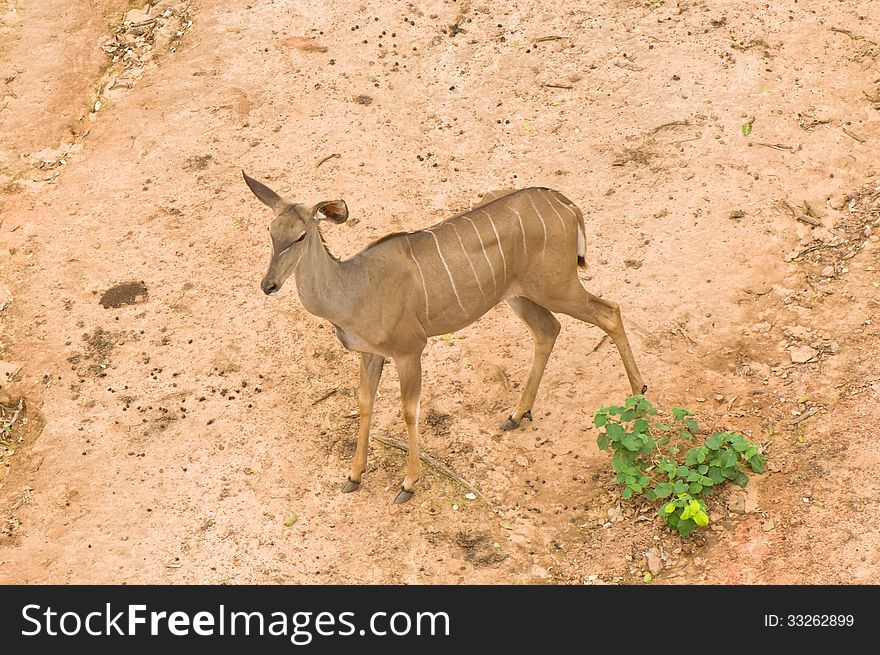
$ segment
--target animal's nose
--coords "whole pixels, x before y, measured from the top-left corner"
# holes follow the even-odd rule
[[[263,280],[261,287],[263,291],[266,295],[270,295],[276,292],[278,287],[275,281]]]

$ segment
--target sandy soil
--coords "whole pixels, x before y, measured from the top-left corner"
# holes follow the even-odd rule
[[[6,408],[26,399],[0,463],[0,582],[348,583],[619,582],[640,581],[649,547],[666,561],[655,582],[784,583],[880,582],[880,487],[874,429],[879,420],[877,264],[880,227],[880,4],[845,0],[599,2],[459,2],[199,2],[159,5],[125,27],[126,3],[103,0],[0,0],[0,401]],[[388,231],[423,227],[467,206],[486,189],[540,185],[559,189],[584,209],[588,235],[587,288],[621,303],[633,346],[656,403],[694,407],[705,426],[742,430],[765,445],[770,471],[754,478],[744,499],[729,491],[713,501],[714,529],[683,541],[621,499],[589,423],[596,408],[621,401],[628,388],[619,358],[597,329],[566,318],[530,424],[512,433],[498,432],[527,374],[532,346],[526,330],[505,305],[450,340],[433,339],[424,354],[424,448],[481,489],[487,501],[468,501],[464,489],[429,469],[410,504],[391,504],[402,474],[403,454],[375,442],[364,487],[357,494],[339,494],[354,446],[358,358],[341,347],[329,326],[304,312],[291,286],[268,298],[258,288],[268,258],[267,215],[240,180],[242,167],[300,203],[343,196],[353,219],[323,230],[331,251],[345,258]],[[396,372],[386,367],[373,432],[401,438]]]

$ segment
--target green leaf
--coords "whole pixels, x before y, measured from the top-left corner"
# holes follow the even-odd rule
[[[634,435],[628,434],[621,439],[621,444],[628,450],[633,451],[637,451],[641,446],[641,441]]]
[[[533,127],[531,123],[527,121],[523,121],[522,124],[523,129],[527,132],[531,133],[533,131]]]
[[[666,514],[672,514],[676,509],[676,505],[673,503],[668,503],[662,507],[662,511]]]
[[[623,426],[615,423],[610,423],[605,426],[606,434],[611,441],[618,441],[627,433]]]
[[[594,427],[598,429],[604,426],[608,423],[608,418],[606,414],[601,413],[597,413],[594,418]]]
[[[632,488],[628,486],[623,490],[622,495],[623,500],[627,500],[631,498],[633,494],[633,490]]]
[[[715,484],[721,484],[726,478],[723,471],[717,467],[710,467],[708,471],[707,476]]]
[[[749,459],[749,465],[752,470],[756,473],[760,474],[764,473],[765,467],[765,457],[761,454],[757,454]]]
[[[703,485],[698,482],[692,482],[689,486],[689,493],[696,495],[703,491]]]
[[[688,466],[694,466],[698,465],[698,460],[697,449],[691,448],[686,452],[685,457],[685,464]]]
[[[686,466],[679,466],[676,471],[676,475],[681,478],[686,478],[690,474],[691,470]]]
[[[729,442],[734,449],[738,452],[744,451],[748,446],[747,440],[742,434],[736,433],[732,433],[729,438]]]
[[[608,450],[609,446],[609,440],[606,434],[600,434],[597,439],[597,443],[599,448],[604,451]]]
[[[744,137],[748,137],[750,134],[752,130],[752,123],[750,122],[745,122],[742,126],[742,133]]]
[[[668,497],[672,495],[673,491],[673,485],[667,482],[662,482],[657,484],[653,491],[657,498],[663,499]]]
[[[298,519],[298,515],[294,512],[290,512],[290,513],[284,521],[283,525],[286,527],[291,527],[297,523]]]
[[[625,408],[629,409],[634,407],[637,405],[639,398],[636,394],[627,398],[626,399],[624,404]]]
[[[705,464],[700,464],[702,465],[698,466],[697,471],[699,474],[704,475],[706,474],[709,468],[709,466]]]
[[[635,418],[636,414],[635,409],[626,409],[621,415],[620,420],[625,423],[631,421]]]
[[[722,468],[728,469],[736,466],[737,458],[736,454],[728,450],[725,450],[722,456]]]
[[[692,415],[692,412],[690,410],[683,408],[672,408],[671,412],[675,421],[681,421],[686,416]]]
[[[725,441],[725,435],[722,433],[715,433],[708,438],[705,443],[706,447],[712,450],[718,450],[722,446]]]
[[[699,432],[699,427],[696,421],[692,419],[688,419],[684,421],[684,424],[690,432]]]
[[[696,522],[690,519],[678,521],[680,522],[675,526],[681,535],[685,537],[689,536],[696,528],[697,526]]]
[[[696,525],[704,527],[708,525],[709,521],[709,518],[706,512],[700,509],[694,516],[694,521]]]
[[[693,442],[694,438],[692,434],[687,430],[682,429],[681,431],[680,429],[678,436],[682,439],[692,442]]]
[[[668,450],[672,455],[676,455],[680,452],[680,448],[677,446],[670,446]]]
[[[633,422],[632,426],[632,430],[639,433],[648,434],[650,429],[650,424],[646,419],[642,418],[638,418]]]
[[[677,494],[681,494],[687,492],[688,488],[688,484],[681,480],[677,480],[674,484],[673,491]]]
[[[748,476],[741,472],[733,478],[733,482],[739,486],[745,488],[748,483]]]

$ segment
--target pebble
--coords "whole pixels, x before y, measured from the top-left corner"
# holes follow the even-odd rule
[[[819,354],[817,350],[809,346],[795,346],[789,350],[789,353],[792,363],[799,364],[803,364],[809,362]]]
[[[775,529],[775,524],[773,520],[769,518],[762,523],[762,527],[763,531],[767,532],[771,531]]]
[[[821,276],[824,277],[832,277],[834,274],[834,267],[829,265],[829,266],[824,267],[821,271]]]
[[[659,555],[654,549],[650,549],[645,553],[648,569],[653,576],[657,575],[664,569],[664,565]]]
[[[839,210],[843,209],[849,201],[849,196],[846,194],[838,194],[829,200],[829,205],[832,209]]]

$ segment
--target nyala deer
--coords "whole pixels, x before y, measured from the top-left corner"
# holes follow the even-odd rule
[[[304,309],[333,323],[340,341],[348,349],[362,353],[358,399],[360,418],[357,446],[343,493],[358,490],[367,464],[369,433],[375,395],[386,358],[393,359],[399,374],[403,415],[408,435],[408,454],[405,478],[394,503],[404,503],[412,497],[420,473],[419,442],[419,404],[421,384],[421,355],[429,337],[451,333],[471,324],[504,299],[532,333],[536,345],[530,375],[515,411],[500,425],[503,430],[513,429],[529,418],[541,379],[561,326],[553,313],[563,313],[597,326],[609,335],[619,351],[633,394],[647,391],[627,339],[617,304],[590,294],[580,283],[576,267],[585,265],[585,230],[581,211],[561,193],[544,187],[488,193],[477,207],[423,230],[388,234],[343,262],[327,251],[318,227],[323,220],[341,224],[349,217],[344,200],[330,200],[311,205],[288,202],[262,183],[243,174],[246,183],[259,200],[275,213],[270,223],[271,260],[261,286],[266,295],[276,294],[292,274]]]

